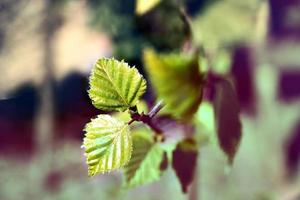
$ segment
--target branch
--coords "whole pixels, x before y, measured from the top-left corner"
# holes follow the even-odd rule
[[[162,100],[158,102],[151,110],[148,114],[149,117],[152,118],[162,109],[164,105],[163,106],[163,101]]]
[[[132,124],[135,121],[140,121],[149,126],[157,135],[161,135],[162,134],[162,130],[154,124],[152,119],[155,117],[158,112],[162,109],[164,105],[163,106],[163,101],[159,101],[148,113],[149,114],[144,114],[143,112],[140,114],[137,109],[136,107],[130,108],[130,114],[132,119],[128,122],[128,125]]]

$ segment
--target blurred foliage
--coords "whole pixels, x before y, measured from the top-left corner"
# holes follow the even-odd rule
[[[148,46],[153,47],[159,50],[170,50],[176,48],[180,48],[185,40],[189,37],[190,33],[189,28],[178,7],[173,1],[162,1],[155,6],[142,16],[136,16],[135,12],[136,0],[126,0],[121,3],[117,0],[88,0],[91,11],[91,26],[110,35],[114,42],[114,54],[117,59],[125,59],[129,61],[138,61],[140,60],[143,47]],[[149,1],[144,1],[142,2],[138,2],[141,7],[146,3],[147,8]]]
[[[203,78],[199,71],[198,62],[198,57],[194,55],[184,54],[185,53],[179,54],[174,53],[168,54],[159,54],[149,49],[144,51],[144,60],[145,66],[150,77],[151,82],[155,90],[158,99],[163,99],[166,106],[165,111],[178,119],[187,121],[193,117],[193,115],[197,110],[202,98]]]
[[[181,184],[182,192],[187,193],[189,185],[191,184],[194,178],[195,172],[195,171],[197,164],[198,151],[199,147],[194,139],[190,138],[188,138],[178,143],[175,150],[173,151],[173,155],[172,166]]]
[[[152,136],[151,131],[144,128],[140,128],[133,131],[132,135],[133,141],[133,147],[132,158],[129,162],[124,169],[125,183],[126,187],[134,187],[150,183],[159,180],[161,176],[161,171],[160,167],[163,160],[163,156],[164,152],[159,143],[155,143]]]
[[[0,168],[2,172],[0,175],[0,199],[10,200],[21,199],[43,199],[47,200],[54,199],[58,200],[69,199],[113,199],[120,198],[121,195],[121,182],[118,176],[112,175],[110,178],[102,176],[101,179],[92,181],[87,177],[85,172],[86,170],[82,164],[83,158],[77,156],[82,154],[79,143],[75,142],[61,140],[61,144],[57,145],[53,152],[46,152],[42,157],[36,156],[29,161],[31,162],[25,162],[22,160],[7,159],[1,158],[0,163]],[[99,184],[102,185],[100,191],[99,188]],[[119,188],[118,192],[114,189]]]
[[[242,136],[241,123],[239,116],[240,109],[238,100],[234,89],[232,85],[229,81],[225,80],[220,80],[215,84],[216,90],[216,95],[214,101],[214,106],[216,126],[217,133],[221,149],[225,152],[228,158],[229,163],[232,163],[235,155],[239,146],[240,141]]]
[[[91,19],[90,23],[92,27],[94,27],[100,31],[104,31],[111,36],[114,42],[114,54],[116,58],[120,58],[128,60],[132,60],[137,59],[140,55],[141,49],[144,42],[135,25],[135,17],[134,13],[135,9],[135,0],[123,0],[121,4],[119,0],[88,0],[88,3],[91,10]]]
[[[195,138],[196,138],[198,144],[205,144],[209,141],[210,145],[211,144],[217,145],[217,139],[215,133],[216,132],[215,127],[215,122],[214,109],[212,103],[206,100],[205,100],[203,101],[202,101],[195,115],[195,119],[196,129],[196,134]]]
[[[232,59],[231,52],[229,51],[224,49],[220,49],[214,55],[210,55],[214,58],[213,59],[211,62],[211,69],[214,73],[222,75],[226,75],[226,74],[230,73],[230,69],[232,65]],[[204,57],[203,59],[205,59]]]
[[[151,10],[145,14],[137,18],[137,25],[141,33],[147,42],[158,51],[171,51],[180,50],[185,42],[186,42],[190,39],[191,31],[187,20],[183,12],[178,5],[172,1],[162,1],[161,3]]]
[[[219,1],[210,5],[193,19],[192,22],[194,42],[199,45],[204,46],[205,49],[210,50],[215,50],[219,48],[229,47],[236,45],[240,43],[248,42],[254,39],[256,29],[255,28],[255,19],[260,5],[262,1],[260,0],[248,0],[244,1],[232,0],[226,0],[222,1]]]
[[[141,15],[144,14],[150,10],[158,4],[159,4],[161,0],[137,0],[136,4],[136,8],[135,11],[137,15]]]

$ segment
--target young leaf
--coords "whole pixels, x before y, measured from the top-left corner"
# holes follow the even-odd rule
[[[86,134],[83,142],[83,146],[85,149],[86,160],[88,165],[88,169],[89,177],[99,173],[103,173],[111,171],[119,168],[127,164],[131,156],[132,148],[132,139],[130,133],[129,127],[128,125],[113,118],[109,115],[98,115],[98,117],[94,119],[86,125],[85,130]]]
[[[164,152],[158,143],[154,143],[153,139],[152,139],[144,134],[138,133],[133,134],[133,148],[132,157],[127,166],[125,166],[124,170],[126,185],[128,187],[133,187],[144,184],[150,183],[159,179],[161,175],[161,171],[160,167],[164,157]]]
[[[102,110],[111,111],[115,110],[119,111],[123,111],[127,109],[136,105],[140,97],[142,96],[146,89],[146,82],[142,75],[138,72],[136,68],[131,67],[126,63],[122,61],[118,61],[114,59],[108,59],[104,58],[98,60],[93,69],[91,75],[90,80],[90,84],[89,95],[92,100],[93,105],[97,108]]]
[[[192,183],[194,176],[194,172],[196,167],[197,161],[198,150],[198,146],[195,140],[189,138],[184,140],[177,145],[175,151],[173,152],[173,156],[172,165],[179,180],[181,184],[182,191],[186,194],[188,190],[188,186]]]
[[[228,157],[228,162],[232,163],[241,139],[241,125],[239,117],[239,105],[236,94],[230,82],[224,79],[223,79],[216,83],[216,95],[214,101],[214,108],[216,121],[218,138],[221,149],[225,152]]]
[[[164,54],[160,55],[156,54],[153,50],[146,50],[144,53],[144,57],[146,68],[150,76],[151,80],[159,99],[163,99],[166,106],[164,109],[178,119],[182,119],[186,120],[190,119],[197,110],[202,98],[202,78],[198,69],[198,60],[195,56],[184,54]]]

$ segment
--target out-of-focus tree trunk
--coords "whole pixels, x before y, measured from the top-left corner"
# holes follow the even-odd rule
[[[42,154],[50,150],[51,150],[52,139],[53,135],[54,108],[53,101],[54,103],[53,90],[53,72],[54,66],[53,53],[53,49],[52,44],[53,38],[56,28],[56,19],[53,7],[55,6],[53,0],[46,0],[45,2],[43,23],[41,26],[43,33],[43,42],[44,50],[43,67],[44,71],[42,83],[39,88],[40,102],[38,111],[36,117],[36,129],[35,142],[36,150],[38,154]]]

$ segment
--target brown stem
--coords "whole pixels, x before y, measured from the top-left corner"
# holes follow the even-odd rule
[[[153,118],[148,115],[146,115],[142,113],[140,120],[141,121],[149,126],[155,133],[159,135],[162,134],[162,130],[153,123],[152,119]]]
[[[162,134],[162,130],[153,123],[153,119],[156,115],[163,107],[163,102],[161,101],[159,101],[151,110],[148,114],[144,114],[143,111],[140,115],[140,112],[139,114],[137,108],[135,107],[130,108],[130,112],[131,116],[132,119],[128,122],[128,125],[132,124],[135,121],[140,121],[149,126],[157,135],[161,135]]]

